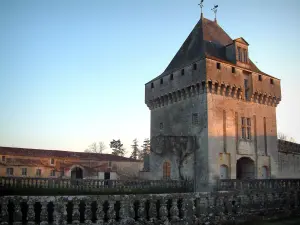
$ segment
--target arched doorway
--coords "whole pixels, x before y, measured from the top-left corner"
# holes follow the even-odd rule
[[[80,167],[76,167],[72,169],[71,172],[71,179],[83,179],[83,171]]]
[[[236,170],[237,168],[236,175],[237,179],[254,179],[255,177],[255,172],[254,161],[248,157],[241,157],[237,162]]]
[[[225,165],[221,165],[220,168],[220,179],[228,179],[228,167]]]

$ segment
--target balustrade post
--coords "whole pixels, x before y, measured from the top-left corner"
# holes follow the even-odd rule
[[[173,222],[177,222],[179,219],[179,213],[178,204],[178,200],[177,198],[173,198],[172,201],[172,205],[170,210],[171,220]]]
[[[45,200],[47,199],[42,199],[41,203],[40,201],[41,205],[40,221],[40,225],[48,225],[48,213],[47,209],[48,201]]]
[[[76,225],[80,224],[80,215],[79,208],[80,200],[77,198],[73,198],[72,203],[73,201],[73,207],[72,220],[72,224],[78,224]]]
[[[146,217],[145,204],[146,200],[145,199],[141,199],[139,202],[138,215],[138,220],[141,224],[142,223],[145,221],[146,221]]]
[[[97,206],[96,215],[96,220],[97,218],[96,223],[98,225],[102,225],[104,222],[104,216],[103,205],[103,201],[99,199],[97,199],[96,202]]]
[[[160,203],[159,214],[160,219],[163,223],[167,223],[168,221],[168,216],[167,203],[167,199],[163,197],[164,198],[160,199]]]
[[[53,200],[54,210],[54,214],[53,216],[54,220],[54,224],[57,225],[66,225],[67,223],[67,216],[66,205],[68,201],[67,202],[67,198],[63,197],[59,197],[61,198],[55,198],[54,202]]]
[[[1,208],[1,219],[2,217],[1,225],[8,225],[9,218],[8,209],[8,204],[9,202],[7,198],[0,198]]]
[[[18,198],[14,199],[14,205],[15,207],[13,215],[14,221],[14,223],[12,224],[17,225],[22,225],[22,215],[21,206],[22,200],[21,198]]]
[[[107,212],[108,222],[110,224],[114,224],[116,219],[116,213],[114,207],[116,201],[113,199],[112,199],[108,201],[109,203],[109,208]]]
[[[149,214],[149,218],[151,223],[155,223],[157,220],[157,212],[156,205],[156,201],[155,197],[152,197],[150,200]]]
[[[85,224],[90,225],[92,224],[92,216],[91,203],[92,202],[90,198],[87,198],[85,202],[85,213],[84,211],[85,219]]]
[[[28,221],[27,225],[35,225],[35,213],[34,209],[35,201],[34,202],[33,198],[29,197],[29,200],[27,201],[28,207],[27,218],[28,216]]]

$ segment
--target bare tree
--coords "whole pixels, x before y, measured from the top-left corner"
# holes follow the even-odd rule
[[[103,152],[106,148],[105,144],[103,143],[105,142],[99,142],[98,144],[95,142],[91,144],[85,151],[85,152],[94,153],[98,153],[102,154]]]
[[[295,143],[295,139],[293,137],[289,137],[285,134],[281,132],[279,132],[278,135],[278,139],[281,140],[287,141]]]

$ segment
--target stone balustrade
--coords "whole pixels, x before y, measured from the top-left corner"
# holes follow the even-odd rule
[[[45,178],[17,177],[0,177],[0,187],[9,188],[40,188],[47,189],[51,188],[74,189],[87,190],[95,189],[97,190],[112,189],[112,188],[120,190],[129,189],[137,189],[144,188],[148,189],[155,188],[188,188],[193,190],[193,181],[165,180],[132,180],[134,181],[126,180],[108,180],[86,179],[81,179],[77,180],[54,178],[55,179]]]
[[[261,179],[245,180],[225,179],[223,180],[218,180],[216,185],[216,189],[219,191],[225,191],[244,190],[246,191],[257,190],[300,190],[300,179]]]
[[[300,192],[291,190],[283,192],[271,191],[264,191],[263,189],[251,193],[235,192],[197,193],[142,195],[129,195],[75,196],[59,196],[55,197],[39,196],[10,196],[0,197],[0,206],[1,210],[0,225],[12,224],[17,225],[25,224],[30,225],[39,224],[43,225],[52,224],[58,225],[67,224],[95,224],[99,225],[144,224],[220,224],[233,221],[241,222],[256,219],[263,219],[274,218],[299,214],[300,210]]]

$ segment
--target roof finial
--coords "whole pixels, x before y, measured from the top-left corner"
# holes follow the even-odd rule
[[[217,24],[217,17],[216,17],[218,5],[214,5],[214,8],[210,9],[214,12],[215,16],[215,20],[214,20]]]
[[[203,9],[203,4],[204,0],[201,0],[200,3],[201,4],[197,4],[200,6],[201,10],[201,20],[203,18],[202,7]]]

